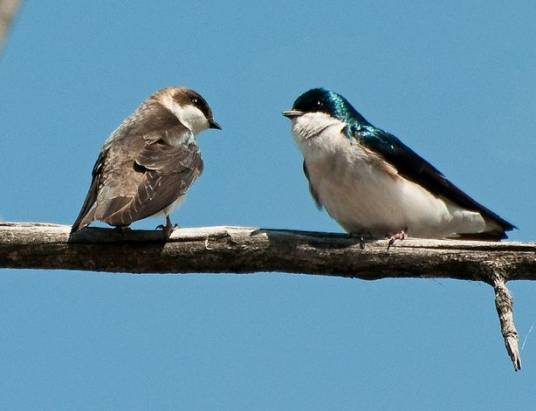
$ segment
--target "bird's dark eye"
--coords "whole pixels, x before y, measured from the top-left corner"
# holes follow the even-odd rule
[[[323,102],[319,100],[317,102],[317,106],[319,107],[323,107]]]
[[[191,98],[193,99],[191,100],[194,105],[197,105],[199,103],[199,99],[197,97],[193,97],[195,98]]]

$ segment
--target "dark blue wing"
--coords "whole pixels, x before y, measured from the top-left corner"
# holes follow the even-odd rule
[[[364,145],[382,155],[384,159],[395,167],[402,176],[419,184],[435,195],[446,198],[466,209],[479,212],[484,216],[496,222],[506,231],[512,230],[516,227],[476,201],[448,180],[441,172],[403,143],[395,136],[373,126],[366,125],[355,128],[349,132]]]

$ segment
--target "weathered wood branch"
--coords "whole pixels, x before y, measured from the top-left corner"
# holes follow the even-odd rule
[[[20,5],[20,0],[0,0],[0,51],[2,50],[7,32],[16,13]]]
[[[483,281],[495,287],[496,305],[506,346],[516,371],[521,367],[517,333],[513,321],[511,297],[505,283],[512,280],[536,280],[536,243],[505,242],[501,243],[467,241],[410,239],[398,242],[387,251],[387,240],[369,242],[363,249],[358,238],[342,234],[241,227],[213,227],[176,229],[166,242],[161,231],[134,230],[123,233],[113,229],[89,228],[70,236],[70,226],[33,223],[0,223],[0,267],[18,268],[69,269],[137,273],[244,273],[271,271],[350,277],[368,280],[409,277],[422,278],[448,278],[464,280]]]
[[[21,268],[65,269],[138,273],[183,273],[206,272],[244,273],[266,271],[315,274],[359,278],[368,280],[404,277],[432,277],[484,281],[493,286],[495,272],[499,270],[504,280],[536,280],[536,243],[455,241],[410,239],[398,242],[387,252],[387,240],[370,242],[361,250],[358,239],[342,234],[240,227],[183,228],[174,231],[167,243],[161,231],[143,230],[128,231],[123,234],[116,230],[104,228],[91,228],[80,231],[69,239],[70,226],[38,223],[0,223],[0,267]]]
[[[513,301],[510,292],[506,286],[504,280],[500,275],[496,275],[493,283],[495,294],[495,303],[500,322],[502,335],[504,339],[506,350],[510,357],[514,367],[514,370],[517,371],[521,369],[521,359],[519,349],[519,343],[518,334],[513,319]]]

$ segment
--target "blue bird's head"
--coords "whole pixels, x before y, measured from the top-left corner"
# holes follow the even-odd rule
[[[363,125],[369,125],[368,121],[352,106],[346,98],[339,94],[330,90],[323,88],[314,88],[304,93],[297,98],[294,103],[291,110],[283,112],[283,115],[289,118],[295,118],[307,113],[321,112],[329,115],[348,124],[357,123]]]

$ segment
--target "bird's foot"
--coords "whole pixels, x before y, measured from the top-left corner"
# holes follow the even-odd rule
[[[349,238],[354,239],[358,239],[360,248],[363,250],[365,246],[366,241],[370,241],[374,238],[370,232],[359,232],[357,233],[350,233],[348,234]]]
[[[159,225],[154,229],[158,230],[160,229],[162,230],[164,234],[166,239],[169,239],[174,229],[178,228],[180,227],[176,224],[171,223],[169,216],[166,216],[166,224],[164,225]]]
[[[387,249],[389,252],[390,247],[398,240],[404,240],[408,237],[406,233],[407,229],[404,229],[399,232],[391,235],[385,236],[389,238]]]
[[[161,224],[155,227],[156,230],[162,230],[167,240],[168,239],[169,239],[174,229],[178,228],[180,227],[176,224],[166,225]]]

